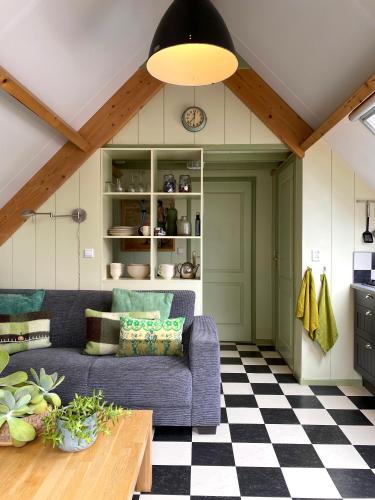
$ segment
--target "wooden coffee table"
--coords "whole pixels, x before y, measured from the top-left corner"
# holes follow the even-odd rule
[[[74,453],[68,453],[44,446],[40,437],[22,448],[0,447],[0,474],[1,480],[0,499],[44,500],[97,499],[131,499],[134,491],[150,492],[152,484],[151,448],[152,444],[152,411],[133,411],[131,415],[122,417],[113,428],[110,437],[100,435],[95,443],[86,450]]]

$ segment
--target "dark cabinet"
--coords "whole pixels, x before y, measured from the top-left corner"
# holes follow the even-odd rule
[[[359,290],[355,290],[355,355],[354,364],[355,368],[363,377],[367,381],[371,384],[375,384],[375,294]]]

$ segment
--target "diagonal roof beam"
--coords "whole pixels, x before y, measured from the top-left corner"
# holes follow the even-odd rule
[[[70,125],[60,118],[38,98],[34,95],[3,68],[0,65],[0,86],[2,90],[14,98],[31,111],[36,114],[39,118],[45,122],[82,150],[85,151],[89,150],[90,146],[86,139],[78,132],[73,129]]]
[[[261,77],[253,69],[238,69],[235,74],[223,82],[279,139],[283,142],[297,155],[302,158],[304,155],[304,151],[300,145],[313,131],[311,127],[301,118],[297,114]]]
[[[87,140],[90,146],[87,151],[83,151],[71,142],[67,142],[25,185],[5,206],[0,209],[0,246],[25,222],[25,218],[20,215],[22,211],[27,209],[36,210],[63,184],[96,150],[108,142],[165,84],[155,79],[145,69],[139,69],[84,125],[79,131]]]
[[[307,150],[350,113],[375,92],[375,74],[374,74],[362,85],[340,106],[305,140],[301,144],[301,148],[305,151]]]

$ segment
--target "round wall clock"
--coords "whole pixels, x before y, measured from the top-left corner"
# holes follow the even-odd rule
[[[183,113],[181,119],[182,123],[186,130],[193,132],[198,132],[204,128],[207,122],[207,117],[205,112],[200,107],[193,106],[186,109]]]

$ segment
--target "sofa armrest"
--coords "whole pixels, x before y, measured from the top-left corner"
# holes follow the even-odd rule
[[[220,349],[216,325],[212,317],[205,316],[198,316],[194,318],[190,333],[189,354],[189,363],[192,376],[192,426],[212,426],[220,424],[221,411],[220,408]]]

